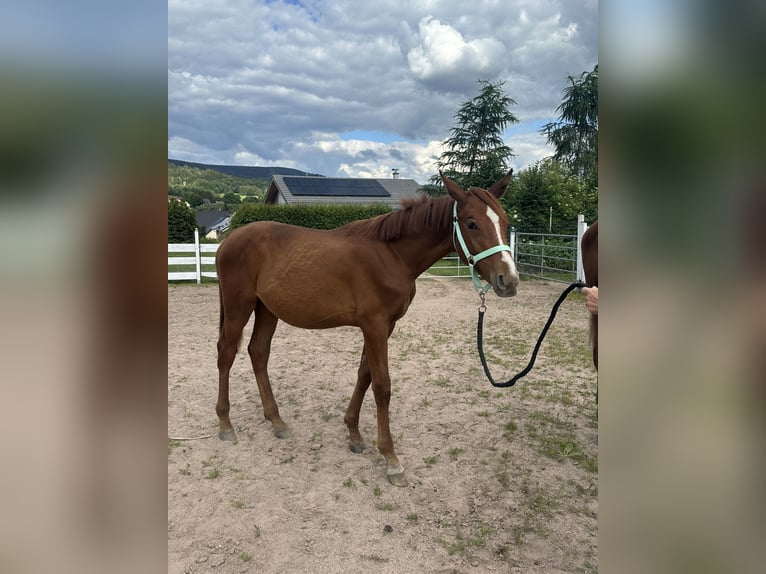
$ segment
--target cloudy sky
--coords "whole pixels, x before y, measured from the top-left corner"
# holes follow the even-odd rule
[[[328,176],[351,177],[391,177],[392,168],[400,169],[400,175],[424,183],[432,175],[459,106],[479,93],[478,80],[503,81],[505,93],[518,102],[510,109],[521,121],[505,131],[505,139],[516,155],[510,163],[517,171],[552,153],[538,129],[555,118],[567,77],[591,70],[597,62],[598,36],[597,0],[275,0],[168,0],[168,157],[204,163],[291,167]]]

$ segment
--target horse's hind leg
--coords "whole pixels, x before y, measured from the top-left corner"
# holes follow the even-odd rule
[[[352,452],[359,453],[363,452],[365,445],[358,428],[359,418],[361,407],[365,394],[371,383],[371,375],[366,353],[366,348],[363,349],[358,372],[357,382],[344,418],[344,421],[348,428],[349,432],[349,447]]]
[[[269,311],[259,299],[255,308],[255,322],[252,336],[248,348],[264,411],[265,418],[271,421],[275,435],[279,438],[285,438],[289,436],[289,429],[280,416],[277,404],[274,398],[270,383],[267,367],[269,358],[272,338],[277,326],[278,318]]]
[[[222,300],[221,305],[221,320],[218,344],[219,393],[216,408],[216,412],[219,418],[219,439],[232,441],[236,440],[236,434],[231,423],[229,415],[230,408],[229,391],[229,375],[237,350],[243,329],[249,319],[252,312],[252,305],[240,302],[236,305],[225,307]]]

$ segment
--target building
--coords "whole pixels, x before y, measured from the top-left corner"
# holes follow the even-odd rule
[[[411,179],[334,178],[310,176],[295,176],[273,175],[265,199],[265,204],[288,205],[313,204],[317,203],[330,204],[356,204],[365,205],[382,203],[394,209],[398,207],[402,199],[417,197],[420,185]]]
[[[202,229],[201,234],[204,237],[210,239],[218,239],[222,233],[229,228],[231,221],[231,215],[228,211],[210,210],[201,210],[196,213],[196,223],[198,227]]]

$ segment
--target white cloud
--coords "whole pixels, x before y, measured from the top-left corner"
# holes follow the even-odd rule
[[[492,38],[479,38],[468,41],[457,30],[435,18],[429,16],[420,21],[419,28],[419,43],[406,54],[410,70],[417,80],[425,82],[452,80],[450,83],[458,86],[474,82],[480,78],[494,77],[502,68],[504,47],[499,40]]]
[[[221,0],[217,3],[173,0],[169,4],[168,49],[168,156],[202,162],[288,166],[324,175],[373,173],[387,176],[392,168],[422,183],[435,172],[435,163],[461,104],[478,93],[477,78],[505,82],[504,91],[519,103],[511,109],[523,122],[536,125],[553,120],[568,75],[579,75],[597,63],[597,17],[593,0],[513,0],[473,3],[468,11],[462,2],[401,2],[394,0],[361,3],[354,0],[308,0],[298,3]],[[550,153],[533,127],[528,135],[514,129],[507,142],[518,156],[513,161],[524,166]],[[341,139],[340,135],[355,132],[381,132],[400,135],[400,141],[386,142]]]

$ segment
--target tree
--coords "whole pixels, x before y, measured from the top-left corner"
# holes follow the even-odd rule
[[[194,231],[196,227],[196,219],[194,211],[183,202],[175,200],[168,201],[168,243],[184,243],[193,241],[194,237]]]
[[[546,232],[571,234],[576,232],[577,214],[584,214],[588,222],[597,218],[597,189],[588,186],[565,165],[553,158],[546,158],[522,170],[512,181],[506,194],[501,201],[509,216],[513,225],[520,231],[536,233]]]
[[[554,157],[569,167],[592,187],[597,187],[598,183],[598,65],[590,72],[583,72],[579,78],[568,76],[569,85],[563,90],[564,98],[561,104],[556,110],[559,114],[559,121],[547,123],[540,131],[547,136],[547,141],[557,148]]]
[[[223,199],[224,203],[228,206],[233,206],[238,205],[242,203],[240,196],[236,193],[232,192],[228,192],[223,195]]]
[[[197,207],[201,206],[204,202],[202,197],[195,191],[184,191],[181,197],[192,207]]]
[[[441,155],[437,163],[438,169],[465,189],[472,186],[487,188],[500,179],[508,172],[508,159],[514,155],[511,149],[503,141],[502,134],[508,124],[518,123],[518,119],[508,108],[517,102],[504,93],[502,88],[504,81],[494,84],[486,80],[478,80],[481,87],[479,95],[463,103],[455,116],[458,125],[450,130],[451,136],[443,143],[446,149]],[[430,177],[431,186],[424,186],[424,192],[434,196],[439,188],[443,194],[440,175]]]
[[[519,172],[512,180],[508,191],[501,200],[513,225],[520,231],[532,233],[547,232],[549,227],[549,217],[550,209],[554,202],[554,190],[545,184],[544,172],[539,161],[531,166]]]

